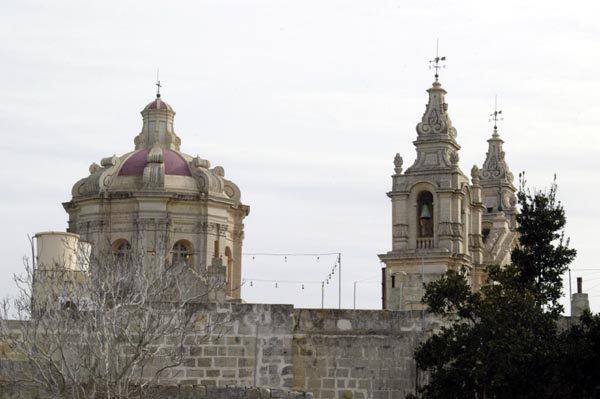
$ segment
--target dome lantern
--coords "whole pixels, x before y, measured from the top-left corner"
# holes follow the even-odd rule
[[[143,125],[141,133],[134,140],[136,150],[149,149],[156,147],[178,151],[180,150],[181,139],[175,134],[173,126],[175,112],[169,104],[162,100],[160,92],[160,82],[157,83],[158,90],[155,99],[147,105],[141,112],[143,119]]]

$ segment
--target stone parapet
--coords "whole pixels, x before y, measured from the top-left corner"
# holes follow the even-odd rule
[[[290,305],[244,304],[233,303],[193,303],[194,321],[193,330],[184,337],[182,363],[160,375],[158,389],[165,389],[164,398],[241,398],[339,398],[356,399],[376,397],[389,399],[398,398],[415,391],[415,384],[419,377],[413,357],[414,347],[442,325],[439,321],[419,311],[353,310],[321,309],[295,309]],[[168,352],[181,342],[177,337],[164,336],[157,344]],[[144,368],[150,374],[161,366],[161,358]],[[22,322],[10,322],[10,328],[17,331]],[[4,353],[4,361],[13,362],[19,361]]]

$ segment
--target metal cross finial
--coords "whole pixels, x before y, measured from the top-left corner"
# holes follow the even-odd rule
[[[439,69],[445,68],[445,65],[440,65],[440,61],[445,61],[446,57],[444,56],[440,57],[438,53],[439,45],[439,38],[436,42],[436,57],[432,60],[429,61],[430,65],[430,69],[435,69],[435,80],[437,83],[439,76]]]
[[[157,82],[156,84],[157,88],[157,92],[156,97],[159,98],[160,98],[161,94],[160,95],[160,90],[162,86],[160,83],[159,76],[159,71],[157,68]]]
[[[497,103],[497,94],[495,97],[495,105],[494,112],[489,116],[492,117],[488,120],[491,122],[492,120],[494,123],[494,133],[497,133],[497,124],[498,122],[503,120],[502,114],[502,110],[498,110]]]

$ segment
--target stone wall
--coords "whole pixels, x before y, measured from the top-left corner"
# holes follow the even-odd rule
[[[401,398],[414,391],[418,378],[413,357],[414,347],[423,339],[423,331],[429,332],[440,326],[428,317],[422,320],[419,312],[403,311],[294,309],[292,305],[228,304],[200,304],[196,310],[194,332],[184,338],[184,363],[164,373],[159,382],[163,386],[188,386],[206,390],[253,387],[270,388],[277,395],[294,391],[307,397],[355,399],[380,398],[384,399]],[[178,342],[174,337],[164,337],[159,344],[166,349]],[[146,369],[150,372],[161,364],[152,364]],[[260,398],[264,396],[247,396]]]
[[[294,322],[293,306],[288,305],[232,304],[209,304],[200,306],[196,323],[196,330],[201,332],[185,338],[185,360],[181,366],[171,369],[160,382],[167,384],[191,384],[222,387],[229,386],[254,386],[284,388],[292,388],[292,346]],[[170,344],[167,337],[164,345]]]
[[[217,305],[207,305],[204,323],[218,313],[227,317],[212,336],[198,335],[186,337],[186,359],[183,365],[171,370],[161,382],[169,384],[194,384],[219,387],[234,386],[254,386],[280,388],[312,393],[315,398],[398,398],[414,391],[418,376],[413,356],[414,349],[423,337],[422,330],[430,331],[439,325],[431,318],[421,319],[421,312],[376,311],[372,310],[296,309],[288,305],[230,304]]]
[[[316,398],[335,398],[354,399],[381,398],[389,399],[402,398],[409,393],[414,392],[417,376],[413,353],[415,346],[421,341],[423,328],[429,329],[434,325],[431,319],[422,320],[419,312],[328,310],[314,310],[300,309],[295,311],[295,320],[293,358],[294,389],[311,391]]]

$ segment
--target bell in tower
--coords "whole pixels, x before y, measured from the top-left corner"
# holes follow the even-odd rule
[[[430,192],[424,191],[419,194],[419,205],[420,209],[419,216],[419,237],[433,237],[433,219],[431,210],[433,205],[433,198]]]

